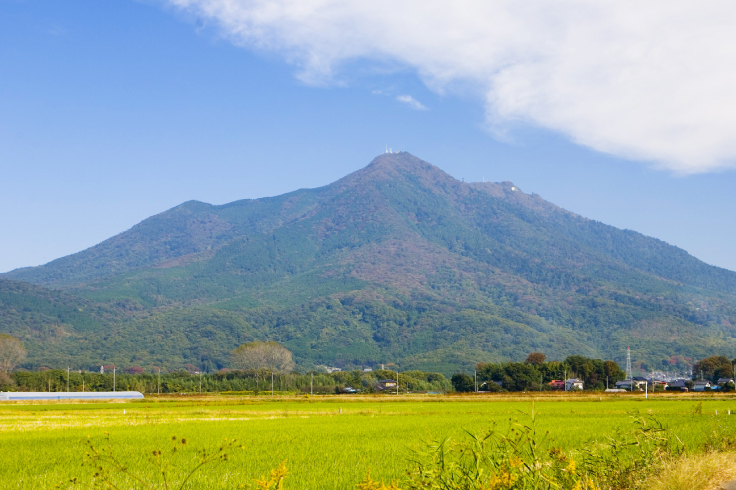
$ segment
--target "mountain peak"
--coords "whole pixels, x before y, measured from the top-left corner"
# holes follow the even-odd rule
[[[437,173],[452,178],[439,168],[407,152],[403,152],[387,153],[381,154],[374,158],[363,170],[371,172],[393,172],[408,173],[418,175],[429,173]]]
[[[420,183],[423,187],[433,188],[439,186],[444,187],[461,185],[460,182],[439,168],[407,152],[385,153],[377,156],[365,167],[335,182],[341,187],[348,187],[354,185],[365,185],[370,183],[400,180],[410,180]]]

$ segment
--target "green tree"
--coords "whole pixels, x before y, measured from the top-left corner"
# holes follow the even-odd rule
[[[454,390],[458,392],[474,392],[474,382],[473,377],[466,374],[461,373],[457,373],[452,376],[451,380]]]
[[[693,372],[695,376],[701,376],[705,379],[715,382],[718,378],[725,377],[733,377],[733,366],[728,358],[724,356],[712,356],[696,362],[693,368]]]

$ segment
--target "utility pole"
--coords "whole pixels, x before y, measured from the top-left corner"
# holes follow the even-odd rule
[[[564,387],[564,391],[567,391],[567,385],[566,381],[567,381],[566,369],[565,368],[563,378]]]
[[[609,389],[609,378],[607,375],[606,380],[606,389]]]
[[[399,373],[397,370],[396,375],[396,382],[397,380],[396,387],[396,392],[397,396],[399,393]]]
[[[475,387],[475,391],[477,394],[478,390],[477,375],[477,370],[474,371]]]
[[[202,391],[202,371],[200,371],[199,376],[199,392],[201,395]]]
[[[160,378],[161,370],[162,369],[158,368],[158,393],[160,396],[160,383],[161,385]]]
[[[630,347],[627,346],[627,350],[626,369],[626,379],[628,380],[632,380],[633,378],[632,373],[631,362],[631,358]]]
[[[71,391],[70,390],[70,369],[68,366],[67,371],[67,392]]]
[[[272,387],[271,385],[272,397],[274,393],[274,375],[272,370]]]
[[[116,366],[113,366],[113,371],[114,379],[113,377],[114,383],[113,390],[115,393],[116,389]]]
[[[310,388],[310,396],[313,396],[313,373],[311,373]]]

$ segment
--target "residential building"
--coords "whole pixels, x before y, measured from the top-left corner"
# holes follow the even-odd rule
[[[570,378],[565,381],[565,390],[568,391],[583,390],[584,386],[583,381],[577,378]]]
[[[391,389],[394,390],[397,388],[397,380],[385,379],[377,382],[377,389],[382,391]]]

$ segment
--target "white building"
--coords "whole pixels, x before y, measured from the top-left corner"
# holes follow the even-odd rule
[[[565,381],[565,390],[568,391],[584,390],[584,385],[583,381],[577,378],[570,378]]]
[[[24,401],[47,400],[94,400],[117,399],[142,399],[145,397],[140,392],[134,391],[108,392],[88,392],[0,392],[0,401]]]

